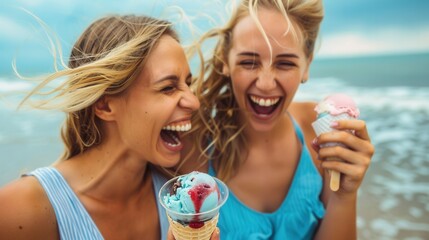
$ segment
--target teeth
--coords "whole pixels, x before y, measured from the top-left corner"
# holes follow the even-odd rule
[[[270,98],[266,98],[266,99],[258,97],[251,95],[250,97],[252,101],[253,102],[261,106],[265,106],[266,107],[274,105],[280,100],[280,97]]]
[[[164,130],[175,131],[179,131],[183,132],[188,131],[190,130],[192,126],[191,127],[191,123],[186,123],[188,124],[171,125],[164,126],[162,129]]]
[[[167,142],[167,144],[173,147],[177,147],[177,146],[181,145],[181,143],[180,139],[179,139],[176,137],[172,135],[171,137],[175,140],[176,143],[171,143]]]
[[[176,144],[168,143],[167,144],[173,147],[176,147],[180,145],[181,143]]]

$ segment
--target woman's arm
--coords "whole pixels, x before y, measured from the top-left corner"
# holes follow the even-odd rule
[[[362,182],[369,165],[374,152],[374,147],[370,141],[365,122],[361,120],[341,120],[335,128],[341,131],[336,131],[320,135],[317,139],[316,152],[318,149],[319,159],[323,160],[335,158],[341,159],[343,161],[323,161],[321,166],[326,170],[334,170],[341,173],[340,190],[331,193],[329,188],[325,187],[323,192],[330,192],[328,200],[326,204],[327,209],[326,213],[315,239],[357,239],[356,226],[356,214],[357,192]],[[332,147],[318,148],[317,145],[323,144],[330,142],[338,142],[343,144],[347,147],[336,146]],[[352,130],[355,134],[345,131],[341,130]]]
[[[295,103],[290,106],[290,111],[298,122],[303,130],[307,146],[313,146],[310,150],[313,160],[324,180],[323,188],[321,198],[326,208],[326,213],[316,234],[316,239],[356,239],[356,213],[357,191],[363,179],[370,162],[370,160],[374,152],[374,148],[370,141],[365,122],[360,120],[349,120],[341,121],[335,128],[339,130],[354,130],[355,136],[345,131],[338,131],[322,135],[317,138],[310,124],[316,119],[316,115],[314,111],[315,103]],[[328,170],[335,170],[341,172],[341,178],[340,189],[335,192],[331,191],[329,187],[329,180],[330,176]],[[319,145],[328,142],[340,142],[348,147],[327,147],[320,150]],[[325,161],[330,158],[340,158],[344,162],[336,161]],[[312,142],[315,138],[318,142]]]
[[[1,215],[0,220],[0,239],[12,239],[16,240],[23,239],[59,239],[59,237],[55,214],[46,195],[37,180],[33,177],[24,177],[11,183],[0,189],[0,211]]]

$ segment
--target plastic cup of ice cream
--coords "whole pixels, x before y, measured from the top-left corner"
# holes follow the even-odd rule
[[[204,173],[194,171],[188,174],[182,175],[171,179],[162,186],[159,192],[159,201],[166,211],[168,219],[170,223],[170,227],[176,240],[189,239],[199,239],[201,240],[210,239],[211,235],[216,227],[218,219],[220,207],[225,203],[228,197],[229,193],[227,186],[221,180]]]

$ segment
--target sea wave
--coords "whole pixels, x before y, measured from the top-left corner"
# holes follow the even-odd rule
[[[337,92],[341,92],[352,96],[358,105],[358,106],[377,110],[390,109],[395,109],[399,111],[424,111],[429,112],[429,104],[426,103],[429,98],[429,87],[424,87],[396,86],[379,88],[363,87],[351,87],[340,79],[334,78],[316,78],[310,80],[310,82],[301,86],[295,98],[300,101],[308,100],[313,101],[318,101],[331,94]],[[25,92],[31,89],[33,84],[24,80],[0,78],[0,94],[7,96]]]
[[[301,101],[306,100],[319,101],[325,97],[333,93],[340,92],[350,95],[356,102],[359,107],[374,110],[394,110],[399,112],[404,111],[408,112],[423,111],[429,114],[429,104],[426,103],[429,98],[429,87],[394,86],[373,88],[371,87],[351,87],[339,79],[333,78],[318,78],[316,79],[311,79],[309,83],[301,86],[296,96],[296,99]]]

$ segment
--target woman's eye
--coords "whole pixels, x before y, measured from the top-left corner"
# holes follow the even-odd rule
[[[176,87],[174,86],[169,86],[162,88],[161,91],[162,92],[166,94],[170,94],[174,92],[176,89]]]
[[[257,68],[258,64],[256,61],[252,61],[248,60],[250,61],[243,61],[239,62],[239,66],[240,65],[247,69],[253,69]]]
[[[278,62],[276,65],[278,68],[283,69],[288,69],[292,67],[295,67],[296,65],[295,63],[287,61],[280,61],[282,62]]]

